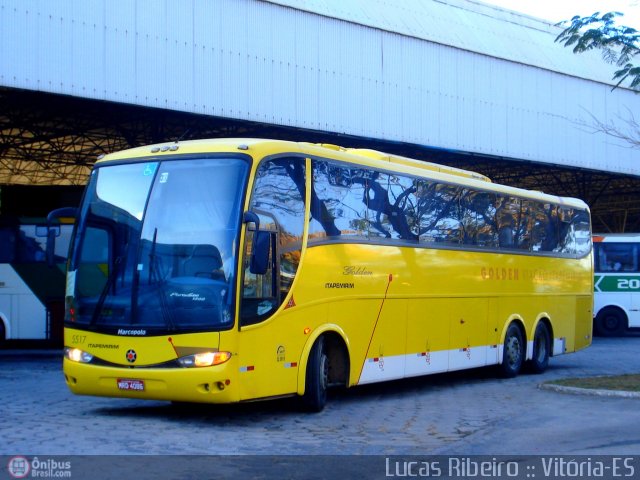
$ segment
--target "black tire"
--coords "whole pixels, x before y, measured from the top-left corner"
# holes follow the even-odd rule
[[[1,319],[0,322],[0,344],[2,344],[6,339],[6,333],[4,325],[4,324]]]
[[[594,323],[595,331],[596,335],[608,337],[622,335],[626,331],[628,324],[628,320],[623,311],[615,307],[606,307],[597,314]]]
[[[320,337],[313,346],[307,364],[306,375],[305,392],[303,395],[302,400],[306,410],[312,412],[319,412],[323,410],[327,400],[327,392],[329,368],[329,361],[324,348],[324,338]]]
[[[525,345],[522,333],[520,329],[516,323],[511,323],[507,330],[503,347],[503,360],[499,367],[500,372],[502,377],[507,378],[511,378],[517,376],[521,369],[525,358]]]
[[[533,358],[527,362],[527,370],[532,373],[539,374],[543,373],[547,369],[549,361],[551,345],[551,336],[548,328],[545,323],[541,322],[537,326],[534,334],[533,349]]]

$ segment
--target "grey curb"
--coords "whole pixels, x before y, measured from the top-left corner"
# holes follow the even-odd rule
[[[631,398],[640,399],[640,392],[613,390],[594,389],[571,387],[548,383],[543,383],[538,385],[538,388],[544,390],[548,390],[562,393],[578,395],[584,395],[606,397]]]

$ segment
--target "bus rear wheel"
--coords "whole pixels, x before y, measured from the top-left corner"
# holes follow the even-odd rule
[[[302,400],[306,410],[313,412],[319,412],[323,410],[327,400],[327,392],[329,380],[329,360],[325,350],[324,337],[320,337],[313,346],[307,364],[306,375],[305,392],[303,395]]]
[[[533,349],[533,357],[527,364],[528,370],[532,373],[539,374],[544,372],[548,366],[550,354],[550,335],[549,330],[544,322],[540,322],[535,329]]]
[[[620,309],[613,307],[606,307],[598,313],[595,319],[595,333],[600,336],[605,336],[607,337],[620,335],[625,332],[627,325],[627,319],[625,314]]]
[[[524,359],[524,340],[521,330],[516,323],[511,323],[507,330],[503,346],[503,359],[500,365],[500,372],[503,377],[510,378],[517,376],[521,369]]]

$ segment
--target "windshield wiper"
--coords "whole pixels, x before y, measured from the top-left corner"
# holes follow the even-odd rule
[[[156,253],[156,249],[158,229],[157,226],[154,230],[151,248],[149,255],[150,262],[149,275],[149,284],[155,283],[159,286],[158,291],[159,291],[160,309],[162,317],[169,331],[176,331],[176,326],[173,320],[171,310],[168,305],[164,285],[166,285],[166,279],[162,278],[159,268],[158,257]]]
[[[119,255],[114,261],[113,267],[109,273],[107,277],[105,285],[102,290],[99,297],[97,302],[93,313],[92,318],[89,324],[94,325],[101,316],[103,306],[109,292],[109,291],[115,284],[116,279],[121,267],[123,257]]]

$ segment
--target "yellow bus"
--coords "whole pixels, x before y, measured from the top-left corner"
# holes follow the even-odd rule
[[[327,389],[497,364],[504,376],[516,376],[523,366],[535,372],[544,372],[550,357],[582,349],[591,343],[593,280],[590,215],[584,202],[498,185],[475,173],[369,150],[258,139],[215,139],[157,145],[111,154],[97,161],[78,212],[68,269],[66,299],[64,374],[70,390],[77,394],[188,402],[223,403],[299,395],[309,410],[320,411],[326,403]]]

